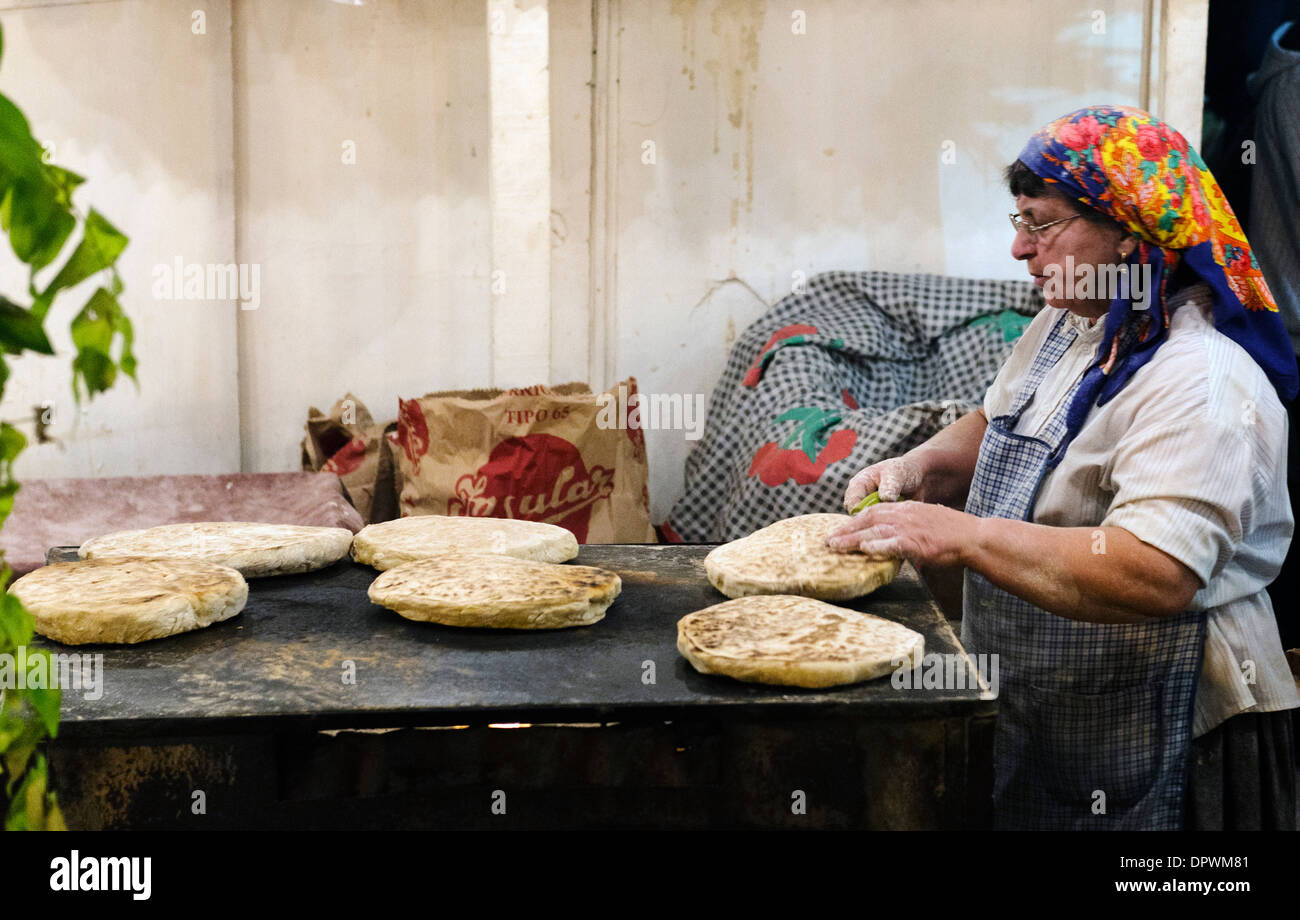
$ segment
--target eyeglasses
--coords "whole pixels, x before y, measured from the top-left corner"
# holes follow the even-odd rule
[[[1083,214],[1078,214],[1037,225],[1030,224],[1022,219],[1018,213],[1013,213],[1008,216],[1016,233],[1023,230],[1027,233],[1031,240],[1036,240],[1039,233],[1052,226],[1084,216]]]

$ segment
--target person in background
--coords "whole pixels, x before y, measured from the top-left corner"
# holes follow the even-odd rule
[[[1283,23],[1273,34],[1258,72],[1247,83],[1255,100],[1255,158],[1251,199],[1251,237],[1254,249],[1284,321],[1294,352],[1300,356],[1300,22]],[[1284,648],[1300,648],[1300,613],[1295,607],[1300,588],[1300,553],[1293,548],[1271,589]],[[1293,511],[1300,488],[1300,402],[1292,401],[1287,406],[1290,425],[1288,481]]]

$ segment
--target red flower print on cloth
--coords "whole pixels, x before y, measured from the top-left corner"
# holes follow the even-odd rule
[[[1167,141],[1161,136],[1161,132],[1153,125],[1142,125],[1137,128],[1136,139],[1136,144],[1139,151],[1146,160],[1160,161],[1164,159],[1168,151]]]
[[[660,526],[660,530],[663,536],[668,543],[680,544],[685,542],[678,532],[671,526],[670,522],[666,520]]]
[[[1102,134],[1102,127],[1096,119],[1091,117],[1086,117],[1076,122],[1062,126],[1058,135],[1061,142],[1071,149],[1083,151],[1094,145]]]
[[[767,486],[776,487],[792,479],[799,485],[809,485],[818,481],[829,465],[844,459],[849,455],[857,441],[858,434],[851,429],[842,429],[827,433],[829,429],[841,420],[840,414],[812,407],[800,407],[787,411],[773,420],[777,423],[793,421],[798,424],[782,442],[766,442],[755,452],[747,476],[756,476]]]
[[[787,344],[798,344],[804,341],[804,336],[816,334],[820,331],[814,326],[803,324],[792,324],[777,330],[761,350],[748,370],[743,380],[743,385],[751,388],[756,386],[761,378],[763,368],[770,352],[780,344],[790,340]]]

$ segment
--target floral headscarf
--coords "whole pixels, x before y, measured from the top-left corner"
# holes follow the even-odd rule
[[[1128,265],[1150,265],[1153,290],[1144,310],[1135,309],[1130,297],[1116,298],[1111,304],[1097,361],[1088,371],[1070,408],[1067,444],[1092,406],[1107,403],[1151,357],[1166,337],[1170,319],[1165,299],[1174,292],[1169,282],[1179,264],[1184,264],[1213,291],[1215,327],[1247,350],[1263,369],[1284,402],[1294,397],[1300,384],[1295,357],[1275,303],[1239,223],[1209,168],[1179,132],[1146,112],[1123,106],[1096,106],[1077,110],[1047,125],[1032,137],[1018,158],[1045,182],[1088,206],[1107,214],[1140,240]]]

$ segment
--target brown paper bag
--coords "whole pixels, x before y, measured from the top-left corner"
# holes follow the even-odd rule
[[[393,455],[385,439],[385,431],[396,431],[396,421],[376,424],[364,405],[349,392],[332,407],[328,417],[314,407],[310,408],[306,426],[307,434],[302,443],[303,469],[331,472],[339,476],[348,498],[367,524],[390,520],[397,516],[396,491],[394,484]]]
[[[314,406],[309,408],[306,426],[306,436],[301,443],[302,453],[302,467],[304,471],[319,471],[327,461],[365,428],[374,424],[372,416],[364,405],[350,391],[333,405],[328,416]]]
[[[584,383],[510,390],[450,391],[399,401],[398,443],[399,508],[401,515],[436,514],[524,519],[556,524],[572,531],[580,543],[656,542],[649,515],[648,472],[643,431],[635,424],[629,428],[627,402],[636,391],[636,380],[629,377],[620,403],[617,386],[599,397]]]

